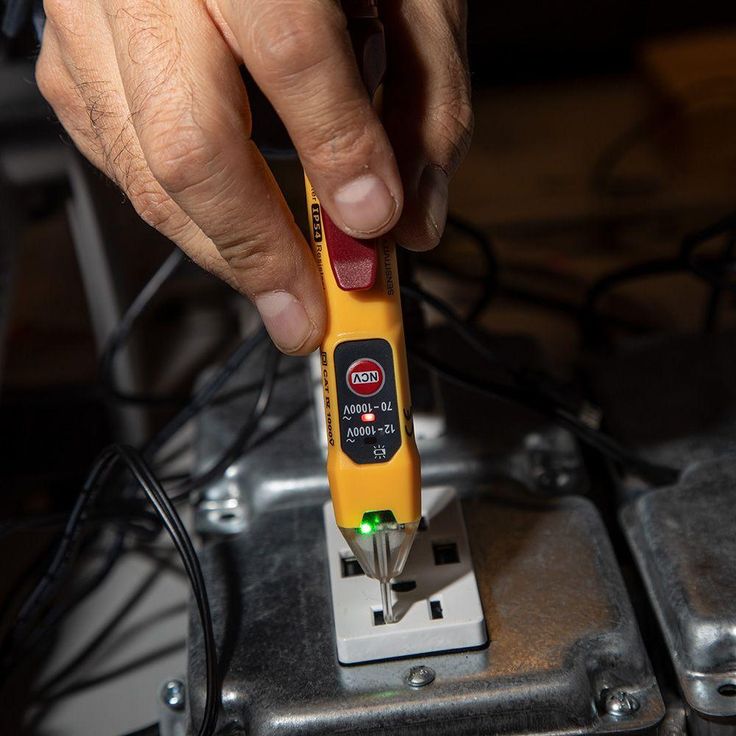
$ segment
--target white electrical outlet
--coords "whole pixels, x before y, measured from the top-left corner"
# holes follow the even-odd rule
[[[486,644],[488,637],[461,508],[454,489],[447,487],[425,489],[422,493],[422,521],[403,573],[392,585],[392,595],[399,622],[387,625],[383,620],[378,582],[364,575],[336,524],[331,503],[327,502],[323,508],[338,658],[341,663],[348,664],[480,647]]]

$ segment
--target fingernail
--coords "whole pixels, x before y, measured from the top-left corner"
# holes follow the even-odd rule
[[[419,199],[425,209],[426,215],[430,225],[435,232],[438,241],[444,231],[446,222],[448,206],[448,177],[441,167],[430,164],[424,170],[420,178],[418,190]]]
[[[255,298],[255,304],[260,314],[266,328],[277,347],[284,352],[288,353],[297,351],[305,344],[314,330],[314,326],[301,302],[291,294],[285,291],[274,291],[262,294]]]
[[[357,233],[368,235],[380,230],[388,224],[394,216],[398,206],[397,202],[381,179],[372,174],[365,174],[344,185],[335,192],[333,199],[338,214],[347,228]]]

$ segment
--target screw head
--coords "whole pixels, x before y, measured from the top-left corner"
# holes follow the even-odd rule
[[[184,709],[185,703],[185,685],[181,680],[175,679],[171,679],[162,685],[161,697],[166,706],[175,711],[180,711]]]
[[[639,709],[640,705],[636,697],[626,691],[620,690],[608,692],[605,698],[605,711],[610,715],[617,718],[622,718],[630,716]]]
[[[408,685],[415,688],[419,688],[427,685],[434,681],[436,674],[432,668],[424,665],[411,667],[405,675],[405,680]]]

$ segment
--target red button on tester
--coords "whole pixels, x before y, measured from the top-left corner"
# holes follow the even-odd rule
[[[323,207],[321,213],[329,258],[337,284],[342,290],[349,291],[370,289],[374,284],[376,279],[378,255],[375,241],[356,239],[346,234],[333,223]]]

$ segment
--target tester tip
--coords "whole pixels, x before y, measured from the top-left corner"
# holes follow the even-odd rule
[[[396,623],[397,619],[394,610],[391,594],[391,586],[390,581],[380,581],[381,600],[382,602],[383,617],[386,624]]]

